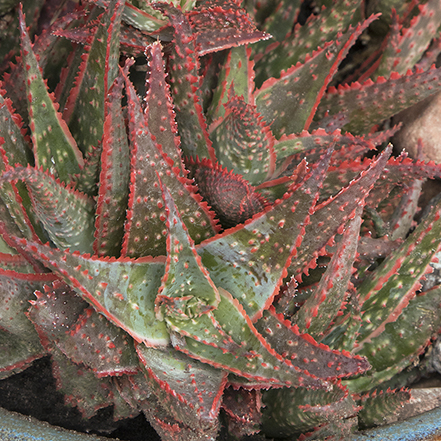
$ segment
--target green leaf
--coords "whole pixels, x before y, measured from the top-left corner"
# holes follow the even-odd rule
[[[106,94],[118,72],[120,23],[124,2],[120,0],[112,0],[108,9],[101,16],[96,30],[93,36],[89,39],[80,69],[76,79],[75,86],[72,90],[66,104],[63,116],[68,123],[71,131],[85,157],[93,148],[98,146],[102,138],[104,122],[104,103]]]
[[[167,257],[165,273],[156,301],[156,307],[161,316],[174,316],[184,319],[193,319],[215,308],[220,300],[218,290],[211,280],[207,271],[203,266],[194,246],[194,242],[189,236],[187,230],[180,217],[174,202],[166,188],[162,187],[163,195],[167,213],[167,225],[168,229],[167,242]]]
[[[274,351],[252,324],[250,319],[238,301],[231,296],[228,292],[220,288],[220,302],[216,309],[201,316],[196,320],[181,319],[170,316],[165,316],[165,320],[172,333],[171,337],[174,348],[196,359],[245,378],[261,387],[279,386],[327,388],[330,384],[311,375],[306,371],[300,369]]]
[[[254,97],[258,112],[262,114],[265,121],[270,124],[274,135],[278,139],[284,134],[298,133],[304,130],[308,130],[321,99],[339,65],[359,36],[376,17],[372,16],[353,29],[352,27],[335,41],[327,43],[320,49],[308,56],[303,64],[298,63],[282,73],[278,79],[272,78],[265,81],[259,90],[254,93]]]
[[[155,349],[148,348],[143,345],[138,345],[137,350],[145,372],[149,385],[161,404],[174,418],[197,431],[206,432],[218,431],[218,415],[220,407],[222,394],[227,380],[227,373],[191,358],[171,348]]]
[[[130,174],[130,153],[126,131],[126,127],[121,106],[122,91],[124,80],[120,75],[115,80],[107,95],[105,105],[105,116],[101,158],[100,164],[101,168],[97,206],[96,211],[94,253],[100,256],[120,256],[122,241],[124,233],[124,224],[128,201]]]
[[[441,88],[441,69],[432,68],[424,72],[418,69],[413,72],[409,72],[402,76],[393,72],[388,80],[380,76],[375,82],[368,80],[362,84],[356,82],[349,85],[344,85],[337,88],[331,87],[320,103],[316,118],[320,120],[325,114],[335,115],[340,112],[344,112],[350,120],[343,129],[355,134],[367,133],[377,124],[435,93]]]
[[[109,320],[126,331],[138,342],[144,342],[148,346],[163,346],[168,344],[169,336],[165,323],[156,319],[154,302],[164,274],[165,265],[164,258],[154,259],[150,257],[134,260],[126,258],[101,258],[65,252],[42,245],[31,243],[25,243],[26,248],[43,261],[46,266],[56,273],[72,287],[76,293],[86,300]]]
[[[310,390],[303,388],[285,388],[269,390],[263,393],[263,402],[265,406],[262,413],[262,429],[266,436],[280,438],[291,437],[302,432],[310,430],[326,422],[335,421],[346,418],[355,414],[357,409],[356,404],[345,389],[339,385],[335,385],[331,391],[314,390]]]
[[[94,220],[95,209],[93,201],[84,195],[64,185],[42,169],[28,167],[26,168],[15,168],[3,175],[3,180],[11,180],[20,179],[26,182],[31,198],[35,214],[56,246],[62,249],[78,250],[82,252],[92,252],[94,229]]]
[[[181,216],[193,240],[198,243],[207,238],[212,236],[216,228],[212,216],[209,211],[206,204],[201,202],[201,197],[195,194],[197,189],[192,186],[189,180],[180,176],[181,170],[175,168],[173,162],[153,140],[140,106],[139,100],[131,82],[125,76],[128,103],[129,135],[131,147],[131,171],[130,192],[127,219],[123,243],[122,254],[132,257],[166,255],[166,229],[165,222],[166,218],[160,180],[167,187],[176,203]]]
[[[78,173],[83,165],[82,156],[65,122],[61,117],[52,95],[48,93],[47,87],[42,75],[27,32],[22,12],[20,18],[20,24],[22,44],[22,55],[27,77],[26,86],[27,91],[31,131],[36,165],[42,167],[58,177],[64,182],[69,181],[71,175]]]
[[[242,305],[253,321],[258,319],[264,310],[271,305],[283,279],[287,274],[286,270],[291,260],[300,250],[305,227],[309,221],[309,217],[314,207],[319,188],[327,168],[330,152],[326,156],[314,169],[297,189],[290,194],[286,194],[283,199],[278,201],[270,208],[255,216],[244,224],[231,229],[204,242],[197,249],[205,267],[209,270],[211,278],[217,287],[222,287],[233,295]]]
[[[212,156],[211,143],[208,137],[205,120],[201,106],[202,100],[198,92],[198,85],[199,81],[198,68],[199,64],[196,52],[195,41],[189,22],[182,12],[168,4],[160,3],[157,7],[169,18],[174,30],[174,36],[172,48],[172,54],[169,59],[170,66],[169,77],[181,142],[181,147],[184,156],[203,159]]]
[[[420,280],[431,269],[429,265],[441,246],[441,203],[438,203],[401,246],[392,254],[385,259],[375,273],[365,279],[357,290],[360,297],[362,318],[359,331],[357,350],[364,352],[363,347],[365,343],[369,343],[372,339],[381,335],[387,323],[394,322],[421,286]]]
[[[356,214],[354,218],[349,221],[337,246],[329,264],[318,285],[293,318],[293,322],[299,326],[300,332],[306,332],[317,340],[323,334],[332,322],[343,305],[350,280],[356,255],[361,223],[361,216],[363,209],[363,203],[356,208]]]
[[[322,46],[327,42],[339,39],[339,33],[347,31],[350,25],[355,26],[361,19],[361,0],[338,0],[333,2],[327,7],[323,7],[319,14],[311,14],[305,24],[301,26],[297,23],[292,33],[293,20],[289,29],[285,24],[286,32],[291,32],[290,36],[282,35],[279,22],[272,22],[273,34],[276,30],[276,40],[282,42],[271,50],[267,50],[256,62],[256,82],[259,87],[269,77],[279,77],[282,71],[286,70],[300,61],[304,61],[305,57]],[[278,13],[287,16],[296,9],[292,7],[287,10],[283,9]],[[270,18],[274,20],[274,15]]]

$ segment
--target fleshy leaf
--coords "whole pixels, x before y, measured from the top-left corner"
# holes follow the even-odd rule
[[[358,356],[352,356],[346,351],[341,352],[335,351],[324,345],[316,343],[312,337],[308,334],[301,334],[295,324],[293,327],[289,321],[284,319],[283,315],[276,313],[274,307],[270,307],[268,311],[265,311],[262,318],[256,322],[256,328],[264,337],[267,343],[278,353],[288,360],[295,366],[319,378],[333,380],[337,378],[346,377],[364,372],[370,368],[370,366],[366,359]]]
[[[300,281],[303,272],[307,273],[308,268],[315,265],[315,260],[323,249],[344,226],[345,223],[354,216],[356,208],[365,200],[370,190],[381,174],[386,164],[391,151],[391,145],[385,151],[381,153],[377,159],[371,163],[370,167],[361,172],[358,178],[351,181],[349,185],[341,190],[337,195],[328,199],[318,206],[316,208],[310,219],[310,223],[306,226],[306,230],[302,246],[298,251],[297,255],[292,259],[291,266],[289,270]]]
[[[303,64],[298,63],[281,74],[279,79],[269,78],[254,95],[258,112],[262,114],[265,121],[270,124],[274,135],[279,138],[284,134],[297,133],[308,129],[315,114],[320,101],[339,65],[359,36],[377,16],[373,16],[360,24],[354,29],[350,28],[344,35],[340,35],[335,42],[328,43],[308,57]]]
[[[252,435],[260,431],[261,416],[262,398],[261,399],[262,392],[259,390],[247,390],[243,389],[235,390],[231,388],[226,388],[223,395],[222,407],[228,417],[228,427],[229,433],[234,434],[241,438],[247,435]]]
[[[189,236],[186,228],[178,214],[176,206],[168,191],[162,186],[163,196],[167,213],[167,226],[168,230],[167,241],[167,259],[164,277],[156,299],[156,306],[157,312],[161,317],[164,315],[192,319],[206,313],[216,307],[219,302],[219,293],[210,278],[206,269],[202,266],[200,258],[197,253],[192,240]]]
[[[172,53],[169,58],[170,68],[170,82],[176,113],[176,118],[181,139],[181,146],[184,156],[204,158],[212,157],[211,148],[211,143],[208,137],[205,120],[201,106],[202,100],[198,93],[198,69],[199,65],[195,45],[195,39],[188,21],[181,11],[169,5],[159,2],[156,7],[168,16],[174,29],[174,36]]]
[[[150,47],[147,54],[150,68],[150,75],[148,79],[148,91],[145,99],[146,105],[145,113],[148,127],[156,143],[167,156],[173,160],[174,167],[183,168],[180,147],[180,143],[175,120],[175,115],[168,85],[166,81],[166,77],[161,50],[161,43],[155,42]]]
[[[215,229],[214,222],[208,210],[207,206],[201,203],[201,197],[195,194],[195,190],[185,178],[180,179],[178,175],[180,171],[174,169],[172,160],[164,154],[154,141],[148,128],[132,83],[125,76],[127,97],[129,104],[128,112],[131,149],[132,148],[130,193],[127,219],[123,244],[122,255],[136,257],[149,255],[154,256],[166,254],[166,231],[165,222],[166,218],[163,199],[158,176],[171,193],[178,206],[178,210],[193,240],[198,243],[204,239],[211,237]]]
[[[256,214],[262,212],[266,206],[264,199],[240,176],[221,168],[219,164],[214,165],[208,160],[205,159],[200,162],[191,160],[187,161],[187,167],[190,171],[190,175],[194,178],[198,188],[198,192],[214,211],[223,228],[230,228],[242,223],[251,218]]]
[[[120,375],[124,373],[133,374],[137,372],[138,362],[132,340],[119,328],[111,324],[101,315],[97,313],[91,308],[66,285],[62,283],[55,283],[52,288],[46,286],[44,293],[36,291],[37,300],[32,302],[33,306],[28,314],[38,330],[43,342],[47,339],[59,349],[74,363],[87,365],[99,377],[110,375]]]
[[[282,0],[273,6],[275,6],[275,10],[269,15],[265,19],[261,26],[262,29],[270,34],[273,38],[265,41],[261,41],[253,45],[253,52],[257,55],[253,56],[256,61],[262,58],[263,54],[273,51],[275,47],[292,33],[294,24],[297,20],[301,9],[301,0]]]
[[[64,186],[61,182],[41,169],[29,167],[12,169],[4,174],[2,179],[10,181],[20,179],[27,183],[35,213],[56,246],[62,249],[78,250],[82,252],[88,252],[92,251],[94,228],[94,204],[91,199],[69,187]]]
[[[363,203],[356,208],[357,215],[349,221],[327,268],[318,285],[306,302],[302,306],[293,319],[293,322],[298,325],[300,332],[306,332],[316,339],[326,331],[327,327],[333,320],[341,308],[343,304],[353,268],[353,264],[356,256],[359,234],[361,223],[361,216],[363,209]]]
[[[290,360],[284,358],[273,350],[253,325],[240,303],[227,292],[220,288],[220,302],[216,309],[199,317],[198,321],[165,316],[164,318],[169,328],[173,333],[171,337],[174,348],[196,359],[258,383],[260,387],[266,388],[272,385],[297,387],[302,386],[324,388],[329,386],[326,381],[317,379],[306,371],[300,369],[292,364]]]
[[[29,306],[29,301],[33,298],[33,290],[42,288],[43,284],[53,281],[56,277],[52,274],[24,274],[9,270],[0,269],[0,301],[3,306],[0,310],[0,378],[4,378],[15,373],[19,372],[29,366],[34,360],[44,356],[46,352],[41,345],[39,337],[31,323],[27,318],[25,313]]]
[[[0,189],[0,195],[1,199],[0,204],[5,212],[2,216],[2,220],[8,224],[11,234],[22,235],[28,238],[36,239],[35,228],[35,218],[31,210],[29,210],[31,205],[26,187],[22,182],[12,183],[8,183],[4,182]],[[20,150],[24,145],[20,145],[23,138],[17,127],[12,121],[13,115],[3,111],[2,125],[5,130],[1,130],[0,135],[0,172],[3,172],[11,168],[11,163],[25,166],[28,162]],[[0,111],[8,107],[8,104],[0,97],[0,106],[3,105]],[[31,217],[34,222],[31,222]]]
[[[439,203],[406,240],[392,255],[386,258],[374,275],[365,279],[358,289],[360,297],[362,316],[362,321],[359,332],[358,341],[358,351],[362,349],[363,345],[382,333],[386,324],[395,321],[417,290],[421,287],[420,280],[428,270],[431,270],[430,263],[441,246],[441,204]]]
[[[388,80],[380,76],[375,82],[368,80],[362,84],[357,82],[350,85],[342,85],[337,88],[331,87],[321,101],[317,114],[319,120],[326,112],[332,115],[343,111],[349,116],[349,123],[345,124],[344,129],[356,134],[366,133],[377,124],[433,94],[441,88],[441,69],[432,68],[424,72],[418,69],[413,73],[409,71],[403,76],[393,73]]]
[[[112,389],[110,380],[107,378],[97,378],[94,373],[83,365],[77,365],[73,363],[57,349],[53,348],[51,352],[52,364],[52,371],[56,381],[57,389],[61,391],[65,395],[64,399],[66,404],[77,407],[84,418],[90,418],[96,414],[98,410],[106,407],[112,405]]]
[[[26,67],[27,80],[26,84],[27,90],[30,121],[36,166],[40,166],[58,176],[62,181],[67,182],[70,176],[79,172],[83,164],[83,158],[65,122],[61,117],[52,95],[48,93],[47,87],[43,78],[27,32],[22,13],[20,13],[20,24],[22,44],[22,53],[23,61]]]
[[[273,171],[275,164],[275,156],[273,147],[274,141],[270,128],[262,120],[255,107],[248,104],[240,97],[233,94],[225,105],[225,113],[221,120],[215,122],[216,127],[211,131],[210,135],[217,158],[220,164],[235,173],[240,174],[252,185],[260,183],[266,179]],[[234,93],[232,88],[230,94]]]
[[[120,21],[124,4],[123,0],[112,0],[107,10],[100,16],[100,21],[94,34],[89,40],[83,60],[73,88],[68,99],[63,116],[68,123],[71,131],[85,156],[93,147],[97,147],[102,138],[104,121],[104,102],[106,94],[118,72],[119,38]]]
[[[263,402],[265,406],[263,410],[262,421],[262,428],[264,433],[269,437],[286,438],[314,428],[320,424],[345,418],[356,414],[357,407],[345,388],[338,384],[334,386],[332,391],[310,390],[303,388],[288,388],[274,389],[263,393]]]
[[[225,115],[225,105],[228,100],[228,93],[233,86],[237,96],[242,96],[246,103],[250,103],[252,96],[252,92],[254,88],[254,75],[253,62],[250,60],[251,48],[241,46],[230,50],[219,74],[218,84],[213,93],[213,97],[209,108],[207,112],[207,119],[212,122]]]
[[[383,424],[386,417],[395,413],[406,402],[412,397],[410,391],[401,389],[403,390],[394,390],[380,391],[378,394],[376,390],[372,393],[361,398],[360,403],[363,407],[358,414],[360,428],[365,428]]]
[[[258,30],[253,22],[243,9],[238,6],[239,4],[233,1],[221,2],[210,0],[204,2],[201,7],[196,8],[185,15],[193,29],[196,41],[196,48],[200,56],[216,51],[227,49],[235,46],[253,43],[262,40],[268,39],[270,35]]]
[[[367,391],[388,380],[418,359],[420,355],[430,342],[431,338],[437,333],[441,322],[440,311],[440,288],[438,287],[413,298],[394,322],[390,322],[385,325],[382,333],[372,337],[369,342],[365,342],[358,354],[366,356],[373,368],[369,374],[355,379],[343,381],[353,393],[359,393]]]
[[[130,154],[124,119],[121,107],[122,89],[124,82],[122,77],[118,76],[106,97],[105,110],[104,132],[102,141],[101,168],[95,226],[95,241],[93,245],[94,253],[100,256],[119,256],[121,249],[124,230],[124,223],[128,200],[128,191],[130,176]]]
[[[257,85],[261,85],[266,78],[275,77],[279,77],[282,70],[286,70],[291,66],[304,59],[307,55],[321,46],[327,41],[337,40],[339,32],[344,32],[348,29],[350,25],[356,25],[361,18],[360,10],[362,1],[358,0],[338,0],[331,2],[325,7],[321,8],[320,14],[311,14],[307,21],[304,25],[296,24],[293,32],[278,45],[274,47],[268,48],[266,53],[256,61],[256,81]],[[278,27],[278,22],[272,26]]]
[[[441,13],[438,0],[429,0],[427,3],[418,5],[419,12],[411,21],[409,27],[398,29],[402,32],[395,38],[390,34],[380,64],[375,73],[376,76],[387,76],[392,70],[401,74],[405,74],[408,69],[413,69],[416,64],[422,57],[423,53],[427,48],[432,39],[438,36],[439,27],[441,23]],[[393,34],[393,26],[390,33]]]
[[[331,152],[328,152],[325,157],[315,168],[304,182],[292,194],[288,193],[272,207],[248,221],[243,225],[238,226],[202,243],[198,248],[198,252],[201,256],[203,264],[210,271],[210,276],[217,287],[222,287],[240,301],[245,310],[251,317],[253,321],[258,319],[264,310],[269,307],[281,284],[291,260],[299,251],[305,228],[309,221],[309,217],[314,207]]]
[[[217,428],[217,422],[221,401],[222,394],[227,380],[227,373],[190,358],[172,348],[166,348],[159,350],[147,348],[143,345],[138,345],[137,350],[149,381],[149,385],[163,407],[169,411],[177,420],[197,430],[209,432]]]

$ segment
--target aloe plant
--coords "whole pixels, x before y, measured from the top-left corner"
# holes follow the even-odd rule
[[[4,56],[0,99],[1,203],[0,377],[5,378],[24,369],[41,356],[50,355],[57,384],[67,402],[89,419],[102,407],[113,406],[115,420],[143,413],[164,440],[216,439],[219,433],[232,439],[252,434],[291,439],[337,439],[380,422],[383,415],[394,410],[410,397],[402,371],[417,362],[440,328],[440,286],[421,292],[422,284],[441,247],[440,202],[417,224],[415,220],[422,180],[441,176],[441,166],[392,154],[388,141],[399,128],[387,126],[391,116],[441,90],[441,69],[426,67],[439,53],[429,44],[437,37],[441,18],[438,2],[431,0],[417,8],[410,6],[381,19],[376,10],[366,19],[361,1],[316,2],[321,10],[302,21],[302,2],[251,3],[241,6],[231,1],[152,3],[95,0],[85,5],[64,4],[32,44],[21,5],[16,7],[19,26],[18,51]],[[372,42],[339,67],[361,35]]]

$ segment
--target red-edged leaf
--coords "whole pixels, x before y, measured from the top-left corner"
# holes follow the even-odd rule
[[[36,165],[50,171],[58,176],[62,181],[66,182],[70,180],[70,176],[79,172],[83,164],[83,158],[65,122],[58,112],[58,106],[54,103],[53,95],[49,94],[36,57],[33,51],[29,37],[27,33],[23,15],[20,11],[20,25],[22,45],[22,56],[27,78],[26,84],[31,131]]]
[[[1,219],[7,223],[11,234],[20,235],[37,240],[37,238],[34,227],[36,223],[32,211],[29,210],[31,205],[26,188],[23,183],[13,183],[3,182],[0,188],[1,203],[4,213]],[[0,132],[0,172],[11,169],[12,164],[22,165],[24,166],[29,163],[26,156],[26,147],[23,136],[13,120],[15,114],[8,111],[8,101],[3,99],[0,94],[0,117],[2,121]],[[37,231],[42,232],[38,228]]]
[[[165,155],[153,140],[145,121],[138,98],[131,82],[125,77],[129,105],[128,109],[130,140],[132,152],[130,193],[127,219],[123,244],[122,255],[132,256],[136,257],[149,255],[154,256],[166,254],[166,231],[165,222],[166,218],[158,174],[163,183],[171,193],[178,206],[179,212],[185,223],[193,240],[197,243],[213,234],[215,228],[213,220],[206,205],[200,202],[201,198],[195,195],[195,190],[186,179],[177,177],[179,172],[174,170],[172,160]]]
[[[173,27],[174,33],[172,52],[169,58],[171,90],[176,111],[176,118],[181,138],[181,146],[184,156],[204,158],[213,157],[211,143],[208,137],[205,120],[201,106],[202,101],[198,91],[199,82],[198,69],[199,65],[195,45],[195,39],[188,21],[182,12],[172,6],[159,2],[155,7],[168,16]]]
[[[281,74],[279,79],[272,78],[266,81],[254,95],[257,109],[263,116],[265,121],[270,124],[274,135],[278,138],[284,134],[297,133],[308,129],[316,112],[318,106],[323,95],[334,75],[340,63],[344,58],[361,33],[375,20],[376,16],[372,16],[353,29],[352,26],[344,35],[339,35],[336,41],[328,43],[308,57],[303,64],[298,63]]]
[[[216,286],[224,288],[240,302],[253,321],[258,319],[264,310],[268,308],[278,291],[290,262],[299,252],[305,229],[314,206],[327,166],[331,152],[328,152],[324,159],[317,165],[305,181],[293,193],[288,193],[272,207],[255,216],[244,224],[231,229],[199,245],[198,250],[203,262]]]
[[[137,341],[143,341],[149,346],[161,346],[168,343],[168,333],[163,322],[158,321],[155,316],[154,303],[164,272],[165,264],[164,259],[143,258],[138,260],[106,258],[101,259],[97,258],[53,250],[46,246],[39,246],[35,244],[28,244],[26,248],[37,254],[48,267],[58,274],[68,283],[99,312],[106,316],[109,320],[126,331]]]
[[[119,256],[121,249],[124,230],[124,223],[128,200],[130,173],[130,154],[124,119],[121,106],[122,92],[124,81],[122,77],[118,75],[106,98],[106,103],[103,140],[102,141],[101,168],[95,225],[95,240],[93,245],[94,253],[100,256]]]
[[[82,365],[77,365],[73,363],[66,357],[55,347],[51,349],[52,372],[56,380],[57,389],[61,391],[64,395],[64,400],[67,405],[77,407],[83,418],[90,418],[97,414],[98,410],[112,405],[112,384],[110,379],[106,378],[97,378],[93,371]]]
[[[371,277],[367,277],[358,289],[360,297],[362,316],[363,320],[359,331],[358,344],[361,349],[365,343],[382,333],[386,324],[395,321],[421,286],[420,282],[425,273],[433,271],[429,265],[441,246],[441,204],[438,203],[431,212],[418,226],[415,230],[397,250],[383,262],[377,271]]]
[[[240,8],[236,2],[230,1],[221,3],[215,0],[210,0],[205,2],[199,7],[185,14],[192,28],[196,41],[196,49],[201,56],[211,52],[227,49],[235,46],[249,44],[270,38],[270,35],[258,30],[253,22],[244,9]]]
[[[441,69],[432,68],[424,72],[418,69],[413,72],[408,72],[402,76],[393,72],[388,80],[380,76],[375,82],[368,80],[362,84],[357,82],[350,85],[342,85],[337,88],[331,87],[321,101],[317,114],[318,119],[328,113],[331,115],[344,111],[349,118],[349,123],[345,125],[344,129],[355,134],[366,133],[377,124],[433,94],[441,88]]]
[[[82,252],[88,252],[92,251],[94,228],[94,205],[93,200],[65,185],[43,170],[27,166],[27,168],[18,168],[12,169],[4,174],[2,179],[10,181],[20,179],[26,182],[31,198],[35,214],[56,246],[62,249],[80,250]]]
[[[121,329],[113,325],[101,315],[97,313],[91,308],[66,285],[58,282],[51,287],[45,287],[44,293],[36,291],[37,300],[32,302],[32,306],[29,315],[37,329],[43,342],[46,340],[55,345],[74,363],[87,365],[99,377],[111,375],[133,374],[137,372],[138,362],[132,341]]]
[[[227,373],[190,358],[170,348],[166,348],[159,350],[147,348],[143,345],[138,345],[137,350],[147,376],[149,385],[161,404],[175,419],[197,431],[210,432],[217,429],[218,423],[218,415],[221,403],[222,394],[227,380]]]
[[[174,348],[196,359],[244,378],[253,382],[254,387],[267,388],[272,385],[277,386],[328,388],[328,383],[313,376],[306,371],[300,369],[289,360],[276,353],[256,329],[241,304],[226,291],[220,288],[220,303],[216,309],[202,316],[197,320],[184,320],[172,317],[164,317],[172,333],[172,343]]]
[[[290,321],[284,319],[283,314],[277,314],[273,306],[267,311],[265,311],[263,316],[260,320],[256,322],[256,328],[264,337],[266,342],[278,353],[295,366],[319,378],[330,380],[345,377],[362,373],[368,370],[370,366],[366,359],[358,356],[352,356],[349,352],[345,351],[340,352],[330,349],[327,345],[319,344],[308,334],[304,334],[300,333],[296,325],[293,326]]]
[[[246,103],[250,103],[252,99],[252,93],[254,89],[254,64],[250,59],[251,51],[251,47],[238,47],[230,50],[222,66],[219,76],[217,86],[213,93],[213,97],[209,108],[207,111],[207,119],[211,122],[215,121],[219,118],[224,116],[225,112],[225,105],[229,98],[228,93],[233,86],[236,95],[242,97]]]
[[[349,221],[327,268],[318,285],[310,296],[293,318],[293,322],[298,325],[300,331],[309,333],[313,338],[318,339],[324,332],[340,310],[343,304],[353,270],[353,264],[356,257],[357,247],[361,223],[361,216],[363,209],[363,203],[356,208],[356,216]]]
[[[195,318],[215,308],[219,302],[219,293],[210,278],[207,271],[201,264],[201,260],[196,251],[193,240],[189,236],[187,230],[178,213],[177,208],[168,191],[162,186],[163,196],[167,213],[167,259],[164,277],[155,302],[157,313],[162,316],[174,316],[185,319]]]
[[[236,434],[240,437],[248,435],[252,435],[260,431],[262,399],[262,392],[259,390],[246,390],[242,389],[236,390],[232,388],[225,389],[222,401],[222,408],[225,412],[227,416],[229,434]]]
[[[225,113],[223,117],[212,125],[210,136],[219,163],[224,167],[240,175],[252,185],[260,183],[273,173],[276,159],[273,147],[275,140],[268,125],[264,122],[254,106],[247,104],[243,98],[233,94],[234,90],[230,89],[230,98],[225,105]]]
[[[195,180],[199,193],[208,204],[214,211],[221,224],[225,228],[230,228],[242,223],[251,218],[256,214],[262,212],[266,206],[264,199],[239,175],[227,171],[218,164],[214,165],[209,160],[205,159],[200,162],[191,160],[187,161],[187,166],[190,170],[190,174]]]
[[[69,123],[69,127],[85,157],[93,147],[97,147],[102,138],[104,122],[104,101],[107,92],[118,72],[119,42],[120,21],[124,4],[123,0],[111,0],[109,9],[101,17],[94,35],[89,39],[80,69],[75,82],[75,86],[72,90],[66,104],[63,116]]]
[[[381,174],[386,164],[391,151],[390,145],[376,160],[372,162],[369,168],[360,173],[359,177],[351,182],[348,186],[344,188],[334,197],[330,198],[318,206],[316,208],[310,219],[310,223],[306,226],[306,230],[302,244],[296,256],[292,259],[291,266],[289,270],[299,280],[301,280],[302,272],[307,272],[308,268],[315,266],[315,260],[320,253],[324,251],[324,247],[331,241],[336,234],[344,228],[344,224],[350,219],[354,217],[356,208],[365,200],[371,189]]]
[[[381,383],[388,380],[408,366],[418,361],[420,356],[438,331],[441,323],[440,310],[440,287],[436,287],[431,290],[414,297],[404,309],[396,320],[381,327],[381,332],[373,335],[369,341],[365,341],[358,353],[368,359],[373,368],[367,375],[345,382],[352,393],[366,392]]]
[[[185,176],[183,169],[180,147],[180,143],[175,120],[175,116],[164,69],[162,54],[161,50],[162,46],[159,42],[154,42],[148,49],[147,55],[150,69],[150,75],[148,79],[148,91],[145,99],[146,105],[145,115],[148,127],[153,138],[156,143],[167,156],[173,160],[173,166],[182,169],[182,175]]]
[[[25,274],[14,271],[0,269],[0,302],[3,306],[0,310],[0,378],[4,378],[15,373],[22,371],[31,364],[33,360],[37,359],[45,355],[46,352],[41,345],[39,337],[31,323],[26,316],[25,313],[29,306],[29,302],[33,297],[34,290],[42,288],[43,284],[53,281],[57,276],[45,273],[41,274]]]
[[[286,24],[284,28],[285,35],[280,35],[279,22],[273,22],[271,27],[276,29],[278,45],[273,43],[256,61],[256,84],[261,85],[265,79],[280,76],[280,72],[301,61],[312,51],[316,50],[326,42],[337,39],[339,32],[346,32],[350,25],[355,26],[361,19],[361,0],[337,0],[322,6],[319,14],[311,14],[304,25],[297,23],[292,32],[293,22],[288,30]],[[283,15],[289,16],[289,12],[293,13],[295,11],[283,11]],[[286,36],[287,31],[290,35]]]
[[[424,52],[433,38],[438,36],[438,32],[441,21],[441,5],[439,0],[429,0],[427,3],[418,5],[418,12],[411,21],[409,27],[403,28],[401,25],[398,29],[398,35],[393,35],[394,28],[392,27],[387,43],[382,59],[378,68],[375,73],[376,76],[386,76],[393,71],[403,74],[409,69],[413,69],[417,62],[421,59]]]
[[[292,388],[274,389],[263,393],[263,402],[265,406],[262,413],[262,430],[268,437],[289,438],[300,432],[311,430],[323,423],[343,420],[348,417],[356,415],[358,408],[346,388],[337,383],[330,392],[319,390],[313,391],[302,388]],[[311,439],[327,439],[327,436]]]

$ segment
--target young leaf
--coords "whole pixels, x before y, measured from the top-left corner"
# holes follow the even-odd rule
[[[128,200],[130,173],[130,154],[124,119],[121,106],[122,92],[124,81],[119,75],[115,80],[107,95],[105,105],[105,117],[103,133],[99,190],[96,212],[95,231],[95,240],[93,246],[94,254],[101,256],[119,256],[121,249],[124,230],[124,223]]]
[[[184,319],[196,318],[215,308],[220,300],[218,290],[211,280],[206,269],[202,266],[200,258],[197,253],[192,240],[189,236],[187,230],[180,217],[175,204],[166,188],[162,187],[164,201],[166,206],[168,235],[167,236],[167,259],[164,277],[155,302],[158,316],[174,316]]]
[[[216,127],[210,133],[217,159],[222,166],[240,175],[252,185],[259,184],[272,174],[275,166],[275,156],[273,146],[274,140],[269,126],[265,124],[255,107],[247,104],[243,98],[233,94],[234,90],[230,89],[230,98],[225,105],[225,115],[215,123]]]
[[[271,305],[283,279],[287,275],[286,270],[291,260],[299,251],[305,228],[309,221],[309,217],[314,207],[331,153],[328,152],[325,157],[313,170],[297,190],[287,194],[270,208],[255,216],[244,224],[231,229],[204,242],[197,248],[205,267],[209,270],[211,278],[217,287],[222,287],[240,302],[253,321],[257,320],[265,309]]]
[[[190,159],[187,163],[187,167],[190,171],[190,176],[192,176],[197,184],[198,192],[213,210],[220,222],[223,228],[229,228],[243,223],[257,214],[263,211],[267,205],[264,200],[242,177],[224,169],[218,164],[213,165],[209,160],[205,159],[200,162]]]

